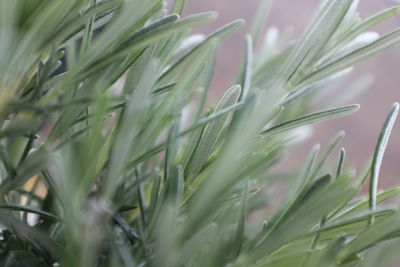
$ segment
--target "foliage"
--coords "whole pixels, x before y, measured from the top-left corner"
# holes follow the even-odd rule
[[[351,90],[336,91],[329,104],[321,111],[314,111],[313,100],[325,98],[330,86],[343,78],[355,64],[400,42],[400,29],[372,40],[365,31],[400,12],[400,7],[394,7],[363,20],[356,11],[358,0],[323,0],[301,39],[292,44],[284,33],[273,39],[272,28],[266,42],[259,47],[259,35],[271,3],[265,0],[246,39],[246,48],[236,84],[229,88],[215,107],[207,109],[208,91],[212,82],[217,46],[244,22],[237,20],[219,29],[207,38],[190,35],[191,29],[217,18],[213,12],[181,17],[185,0],[176,0],[169,12],[162,0],[20,0],[16,1],[0,0],[0,221],[1,227],[0,266],[349,266],[366,266],[389,258],[391,249],[386,244],[395,244],[400,232],[398,208],[381,203],[397,196],[400,188],[377,192],[379,171],[387,142],[400,106],[394,104],[381,133],[372,160],[358,176],[347,164],[343,148],[335,161],[329,159],[344,133],[339,133],[321,156],[319,146],[314,146],[300,171],[276,177],[274,170],[285,152],[298,141],[299,129],[310,124],[351,114],[358,109],[358,105],[332,106],[335,100],[347,99]],[[265,224],[248,216],[266,206]],[[369,176],[371,181],[369,196],[357,196]],[[286,184],[285,190],[273,190],[282,183]]]

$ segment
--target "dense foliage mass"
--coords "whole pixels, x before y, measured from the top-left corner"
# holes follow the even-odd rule
[[[379,171],[386,145],[400,106],[394,104],[383,127],[371,160],[357,175],[346,162],[344,149],[331,160],[335,148],[343,136],[341,131],[322,153],[316,145],[307,157],[297,159],[304,166],[295,173],[278,175],[271,170],[281,161],[283,151],[299,141],[299,130],[310,124],[351,114],[358,109],[358,105],[342,106],[360,85],[351,83],[330,95],[332,86],[348,74],[355,64],[400,42],[400,29],[381,36],[367,32],[376,25],[400,12],[400,8],[394,7],[362,20],[357,13],[358,0],[323,0],[302,37],[294,43],[285,31],[281,34],[269,29],[264,42],[258,39],[271,3],[263,0],[246,41],[242,65],[238,67],[239,75],[214,108],[208,108],[208,94],[214,71],[218,44],[242,24],[241,20],[234,21],[207,37],[189,34],[193,28],[217,18],[213,12],[181,17],[185,0],[176,0],[170,8],[161,0],[0,0],[0,266],[82,266],[375,266],[387,264],[400,232],[400,213],[396,206],[381,203],[398,195],[400,188],[377,192]],[[264,223],[248,216],[265,207]],[[367,196],[359,197],[360,188],[367,180],[370,190]]]

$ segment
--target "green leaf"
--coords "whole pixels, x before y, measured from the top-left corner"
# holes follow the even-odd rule
[[[148,212],[150,217],[152,217],[154,215],[155,209],[158,204],[158,200],[160,192],[161,178],[160,176],[157,176],[152,184],[150,198]]]
[[[183,196],[184,184],[184,179],[183,168],[180,166],[173,165],[170,169],[168,175],[166,184],[165,197],[164,201],[165,200],[172,203],[176,205],[180,202]]]
[[[351,213],[357,212],[363,210],[368,209],[369,205],[369,197],[358,202],[346,209],[344,209],[344,211],[337,216],[341,217]],[[394,187],[396,188],[389,189],[383,192],[378,193],[376,197],[376,204],[378,204],[384,201],[394,197],[400,194],[400,188],[398,187]]]
[[[0,209],[16,211],[21,211],[34,214],[37,214],[48,219],[55,221],[63,221],[61,220],[63,219],[58,216],[42,210],[36,208],[30,207],[23,205],[0,205]]]
[[[9,191],[13,190],[22,185],[30,178],[38,174],[47,167],[47,165],[50,159],[50,153],[46,149],[42,148],[31,153],[26,159],[18,168],[16,176],[8,179],[3,180],[0,186],[0,198],[3,198]]]
[[[254,41],[253,45],[255,46],[260,38],[259,37],[264,25],[267,18],[272,5],[273,0],[262,0],[262,2],[256,14],[250,30],[252,38]]]
[[[142,31],[142,34],[136,36],[128,42],[126,43],[113,53],[106,56],[99,61],[103,65],[110,63],[116,59],[120,58],[129,53],[136,51],[154,43],[170,36],[174,34],[208,22],[214,20],[217,14],[211,12],[193,15],[192,15],[178,21],[164,25],[159,26],[148,31]]]
[[[31,245],[36,248],[42,253],[54,261],[57,257],[57,255],[62,255],[63,249],[47,236],[35,228],[29,226],[25,224],[6,213],[0,211],[0,224],[5,227],[14,229],[15,234],[20,238],[24,240]]]
[[[321,169],[322,169],[328,158],[332,153],[334,149],[341,140],[344,137],[345,133],[344,131],[340,131],[336,136],[331,142],[328,146],[328,147],[326,151],[316,166],[312,175],[312,178],[310,179],[314,179],[319,173]]]
[[[166,179],[169,172],[169,168],[177,153],[179,149],[179,143],[175,140],[174,142],[173,139],[177,139],[174,137],[177,136],[180,123],[182,118],[182,114],[178,114],[174,121],[172,123],[168,136],[167,143],[167,147],[165,152],[164,167],[164,178]]]
[[[351,235],[356,235],[361,233],[365,231],[368,227],[368,220],[372,213],[377,219],[377,221],[380,221],[394,213],[396,209],[392,207],[382,207],[372,212],[370,211],[364,211],[358,212],[329,221],[319,228],[312,231],[305,236],[316,234],[321,234],[321,239],[322,241],[337,237],[339,235],[344,235],[342,234]]]
[[[100,11],[96,9],[97,15],[93,23],[93,29],[94,31],[98,30],[102,27],[110,22],[117,8],[121,5],[121,1],[115,0],[115,2],[107,6],[103,5],[105,11],[98,12]],[[68,31],[64,30],[59,36],[64,38],[59,46],[65,46],[72,42],[81,39],[85,34],[85,27],[83,26],[83,22],[79,21],[76,25],[69,30]],[[86,19],[93,16],[95,10],[92,10],[85,15]]]
[[[120,119],[111,153],[110,164],[108,171],[107,178],[105,181],[105,194],[109,199],[114,194],[120,178],[125,168],[129,158],[134,141],[140,131],[144,118],[144,112],[149,103],[149,99],[156,74],[156,62],[151,62],[153,63],[148,65],[141,79],[137,88],[134,92],[126,106],[123,114]]]
[[[100,57],[97,61],[93,62],[91,66],[89,66],[87,71],[80,75],[84,76],[83,77],[96,72],[97,71],[112,63],[112,61],[117,60],[119,57],[117,51],[123,50],[126,48],[134,47],[135,43],[136,45],[139,40],[141,40],[147,36],[151,35],[151,33],[172,23],[178,21],[179,17],[177,14],[172,14],[158,20],[143,28],[134,33],[130,38],[115,48],[115,50],[111,52],[111,55],[109,54],[103,57]],[[126,51],[125,55],[127,55],[131,52],[135,52],[146,47],[142,47],[138,49],[131,49]],[[137,57],[133,57],[134,59]]]
[[[371,226],[365,231],[352,240],[348,245],[339,252],[338,259],[343,261],[355,254],[361,252],[366,249],[377,244],[380,241],[387,236],[399,230],[400,228],[398,224],[400,220],[400,213],[397,212],[381,221],[376,223]]]
[[[6,150],[3,146],[4,145],[0,145],[0,160],[4,167],[9,177],[15,177],[16,173],[16,170],[14,165],[9,157],[9,156]]]
[[[327,174],[315,180],[307,190],[301,197],[298,204],[300,206],[306,201],[312,197],[313,195],[317,193],[325,187],[330,183],[332,179],[331,175]]]
[[[188,263],[190,263],[196,255],[200,252],[202,247],[206,244],[214,237],[216,233],[215,233],[218,227],[217,224],[210,224],[205,227],[205,228],[201,230],[188,240],[181,249],[179,263],[183,264]]]
[[[124,84],[123,91],[126,94],[130,94],[135,90],[136,90],[139,84],[140,80],[143,75],[147,65],[150,63],[151,57],[153,50],[154,49],[150,47],[143,51],[136,61],[134,62],[128,71],[127,78]]]
[[[303,116],[277,125],[265,130],[261,134],[264,136],[272,136],[284,132],[303,126],[320,122],[326,120],[330,119],[343,117],[351,114],[355,112],[359,109],[359,105],[350,105],[342,107],[323,111],[322,111]]]
[[[218,141],[221,135],[227,119],[227,116],[223,116],[211,122],[207,127],[201,137],[200,142],[195,152],[189,172],[191,176],[197,175],[215,149]],[[216,107],[214,113],[216,113],[223,109],[231,106],[235,104],[238,100],[240,96],[241,92],[241,87],[237,85],[230,88],[226,92]]]
[[[93,35],[93,30],[95,19],[95,15],[93,15],[93,16],[89,18],[85,26],[84,33],[82,41],[81,50],[80,52],[81,54],[88,50],[91,44]],[[94,5],[93,6],[96,4],[96,0],[91,0],[90,5]]]
[[[172,82],[172,79],[176,77],[181,70],[190,62],[191,62],[196,55],[198,51],[211,42],[215,40],[221,41],[233,32],[237,30],[243,23],[243,20],[236,20],[222,27],[216,31],[207,38],[201,43],[195,47],[164,72],[162,74],[159,79],[159,83],[163,84],[168,82]]]
[[[60,31],[58,33],[58,38],[64,38],[64,46],[68,40],[69,42],[79,37],[84,36],[85,32],[85,24],[92,18],[96,17],[96,15],[103,13],[107,13],[120,7],[121,7],[122,1],[118,0],[110,0],[106,1],[102,1],[94,5],[77,18],[71,20],[65,24],[65,27],[60,27]],[[102,26],[110,20],[112,16],[102,16],[93,22],[93,28],[96,29]]]
[[[344,148],[342,148],[340,152],[340,154],[337,168],[336,173],[336,179],[340,177],[341,177],[342,173],[345,160],[346,152]]]
[[[232,251],[234,259],[238,257],[242,249],[244,241],[245,236],[245,223],[247,211],[248,191],[248,184],[246,180],[246,184],[244,190],[242,194],[242,198],[241,203],[239,217],[236,230],[235,235],[232,241],[233,245]]]
[[[124,6],[120,11],[121,12],[109,26],[105,30],[93,43],[90,49],[84,56],[79,59],[78,66],[73,71],[80,71],[85,68],[89,66],[99,59],[104,57],[103,55],[111,46],[115,46],[121,41],[120,38],[124,36],[131,28],[134,25],[139,25],[145,22],[142,17],[154,7],[160,7],[160,1],[156,1],[144,2],[133,2],[129,4]],[[146,21],[149,18],[145,18]],[[103,58],[103,63],[105,61]]]
[[[310,182],[312,171],[316,162],[320,147],[319,145],[314,146],[309,155],[305,164],[305,168],[302,175],[301,179],[289,196],[279,209],[273,216],[264,230],[265,233],[261,234],[256,238],[255,245],[257,245],[267,238],[270,233],[283,221],[285,220],[290,213],[294,208],[299,206],[298,203],[302,198],[307,190],[307,187]]]
[[[398,114],[399,110],[399,103],[395,103],[392,108],[385,122],[380,134],[375,150],[373,158],[371,173],[371,179],[369,191],[369,208],[373,211],[376,206],[376,199],[377,195],[379,174],[384,154],[389,138],[391,132]],[[371,216],[369,223],[373,224],[374,220],[374,216]]]
[[[170,216],[167,214],[165,214],[166,210],[173,211],[177,212],[176,208],[177,209],[181,202],[183,197],[184,187],[184,178],[183,167],[179,166],[173,164],[169,170],[168,176],[165,183],[164,183],[161,195],[156,204],[154,209],[154,213],[148,226],[148,234],[150,237],[153,233],[157,225],[158,224],[165,219],[165,216]]]
[[[344,36],[334,43],[333,51],[336,51],[342,45],[351,41],[359,35],[368,30],[374,26],[400,13],[400,7],[391,7],[368,18],[364,20],[356,26],[344,34]]]
[[[274,229],[252,252],[255,259],[268,254],[288,243],[303,235],[308,231],[327,214],[335,210],[337,206],[342,204],[348,197],[348,196],[353,194],[355,188],[351,186],[351,179],[344,178],[335,181],[321,190],[309,199],[295,211],[289,215],[287,219],[278,224]]]
[[[175,0],[174,5],[172,9],[172,13],[175,13],[181,15],[184,9],[186,2],[186,0]]]
[[[234,111],[242,107],[244,104],[239,102],[212,114],[206,117],[199,120],[191,126],[177,134],[176,138],[186,135],[203,126],[209,124],[209,123],[228,115],[229,113]],[[155,146],[145,153],[138,157],[128,165],[128,169],[130,169],[137,164],[159,153],[167,148],[167,143],[163,141],[163,143]],[[174,137],[171,141],[175,139]]]
[[[311,84],[334,74],[340,71],[350,67],[361,61],[362,61],[383,51],[394,46],[400,42],[400,30],[396,30],[392,32],[367,45],[353,51],[339,58],[334,61],[322,66],[316,70],[309,73],[299,83],[298,87],[302,87],[306,85]]]
[[[297,44],[289,57],[281,74],[284,83],[289,82],[287,86],[289,91],[294,90],[292,83],[296,83],[297,75],[303,76],[302,72],[308,68],[313,61],[319,54],[331,37],[343,19],[348,9],[350,8],[352,1],[346,0],[335,0],[331,1],[325,2],[320,10],[311,22],[303,36]]]
[[[244,62],[243,71],[241,82],[242,91],[239,100],[241,101],[245,101],[251,88],[252,71],[253,61],[253,40],[251,36],[247,34],[246,39],[246,53]]]

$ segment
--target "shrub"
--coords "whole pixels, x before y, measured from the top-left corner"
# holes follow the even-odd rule
[[[394,7],[366,19],[360,19],[356,12],[358,0],[324,0],[301,38],[292,45],[282,36],[258,49],[254,49],[271,1],[264,1],[246,40],[246,49],[236,84],[229,88],[215,107],[207,109],[207,95],[213,75],[216,49],[219,43],[242,24],[241,20],[233,21],[206,38],[189,35],[192,28],[215,19],[216,13],[203,13],[181,18],[185,0],[177,0],[168,12],[163,0],[73,0],[65,1],[43,0],[0,0],[0,157],[1,161],[0,208],[1,237],[0,242],[0,266],[339,266],[354,266],[360,263],[371,264],[388,258],[387,241],[395,242],[400,230],[398,209],[381,203],[398,195],[398,187],[378,193],[377,188],[380,167],[387,142],[400,105],[394,104],[384,125],[370,163],[357,175],[347,166],[344,148],[336,159],[329,160],[344,133],[339,133],[323,154],[317,145],[311,151],[302,168],[292,175],[276,176],[274,170],[285,151],[298,140],[297,128],[350,114],[358,110],[358,104],[312,111],[312,100],[359,62],[400,42],[400,30],[395,31],[378,38],[366,38],[365,31],[400,12],[400,8]],[[265,225],[247,216],[266,206]],[[370,178],[369,195],[359,198],[360,188]],[[374,246],[382,247],[383,255],[377,249],[372,256],[363,252]],[[272,187],[286,182],[286,189],[273,192]]]

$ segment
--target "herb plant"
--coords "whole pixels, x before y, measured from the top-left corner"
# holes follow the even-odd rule
[[[384,124],[371,159],[363,171],[356,173],[347,163],[344,149],[332,158],[343,133],[338,133],[328,148],[313,147],[296,173],[279,175],[274,171],[283,156],[298,139],[299,128],[322,121],[345,116],[357,111],[359,105],[331,106],[315,111],[311,100],[325,97],[328,87],[347,74],[354,65],[391,47],[400,42],[400,29],[377,38],[366,38],[365,31],[400,12],[400,7],[394,7],[362,20],[357,13],[358,0],[323,0],[302,37],[293,44],[283,35],[258,47],[260,33],[271,2],[263,1],[249,34],[238,76],[215,107],[209,108],[207,101],[215,64],[217,45],[243,24],[242,20],[233,21],[207,37],[189,35],[192,29],[217,17],[213,12],[181,17],[185,0],[176,0],[170,8],[161,0],[0,0],[0,238],[0,266],[250,266],[376,266],[389,259],[400,233],[400,213],[395,206],[382,203],[400,194],[399,187],[378,193],[379,171],[389,137],[399,110],[399,104],[394,104]],[[264,207],[264,224],[249,216]],[[347,99],[351,91],[336,92],[331,104],[340,99]],[[369,195],[359,196],[361,186],[369,183]],[[287,185],[274,191],[275,185]]]

